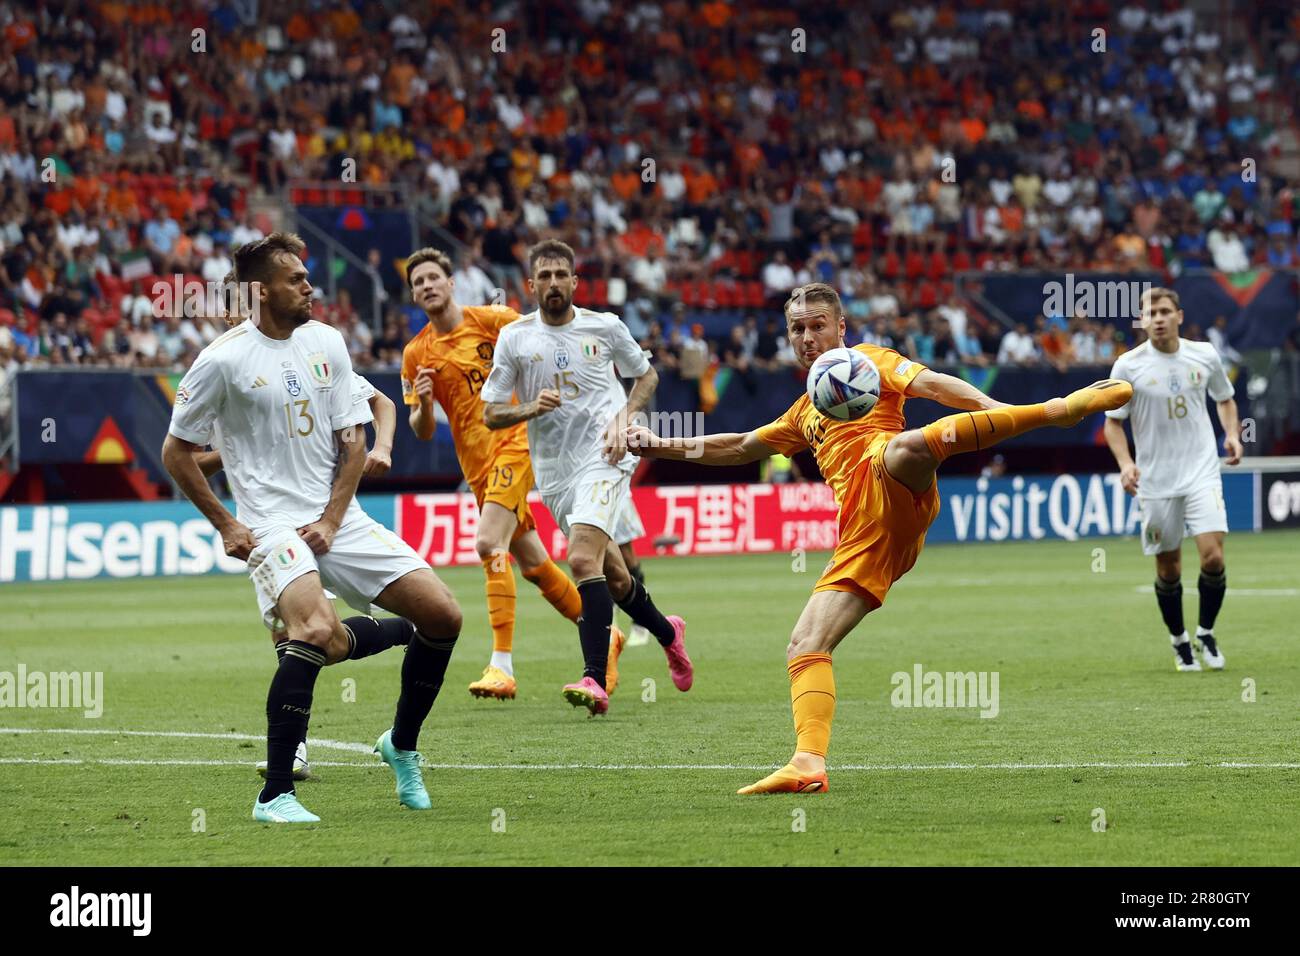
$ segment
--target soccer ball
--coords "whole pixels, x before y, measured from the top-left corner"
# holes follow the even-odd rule
[[[863,353],[849,348],[841,347],[826,351],[816,359],[810,368],[806,386],[808,396],[814,407],[823,415],[840,421],[858,419],[871,411],[880,396],[880,374],[874,362]]]

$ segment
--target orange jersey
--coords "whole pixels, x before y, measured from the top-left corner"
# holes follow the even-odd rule
[[[903,408],[906,387],[926,367],[886,348],[864,344],[854,347],[875,362],[881,377],[880,397],[871,411],[859,420],[839,421],[820,415],[805,393],[777,420],[758,429],[756,434],[761,441],[786,455],[792,455],[805,449],[811,449],[824,479],[842,508],[857,469],[868,456],[868,449],[877,435],[898,433],[906,429]]]
[[[458,457],[467,482],[474,487],[485,485],[495,460],[529,461],[526,423],[495,431],[488,429],[483,420],[483,407],[479,394],[492,368],[495,345],[502,328],[520,317],[514,310],[503,306],[464,306],[462,322],[451,332],[440,336],[430,322],[404,347],[401,376],[404,402],[411,407],[419,403],[414,384],[420,367],[434,368],[433,387],[435,400],[444,410],[449,421]]]

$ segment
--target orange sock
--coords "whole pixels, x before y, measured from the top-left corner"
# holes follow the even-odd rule
[[[980,450],[1049,423],[1048,410],[1044,403],[959,413],[947,416],[923,427],[922,432],[930,452],[941,462],[951,455]]]
[[[538,587],[544,597],[565,617],[575,623],[582,612],[581,598],[573,581],[550,559],[535,568],[523,570],[523,576]]]
[[[516,601],[516,584],[508,551],[482,561],[486,577],[486,591],[489,622],[493,635],[493,650],[497,652],[510,653],[512,648]]]
[[[791,694],[797,740],[795,751],[812,753],[825,757],[828,747],[836,699],[831,656],[827,654],[806,654],[795,658],[788,663],[788,671],[791,682]]]

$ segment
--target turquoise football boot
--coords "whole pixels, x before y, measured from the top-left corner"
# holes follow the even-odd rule
[[[303,807],[294,793],[288,791],[264,803],[256,799],[253,811],[254,820],[265,823],[313,823],[320,822],[320,818]]]
[[[391,742],[391,729],[381,734],[373,751],[379,754],[382,760],[394,770],[396,777],[396,791],[401,805],[414,810],[431,810],[431,802],[423,783],[419,766],[420,756],[418,752],[397,749]]]

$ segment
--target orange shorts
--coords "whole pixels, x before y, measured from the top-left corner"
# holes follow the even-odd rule
[[[527,498],[532,489],[533,479],[530,459],[526,456],[521,457],[509,456],[494,461],[487,471],[486,480],[471,486],[480,510],[486,502],[493,502],[514,513],[519,524],[515,536],[536,527]]]
[[[884,432],[872,441],[840,505],[838,522],[839,542],[825,571],[815,585],[814,591],[845,591],[857,594],[874,607],[882,604],[891,585],[912,568],[923,547],[926,531],[940,511],[940,500],[936,482],[926,491],[918,495],[887,473],[883,461],[884,449],[894,434]]]

